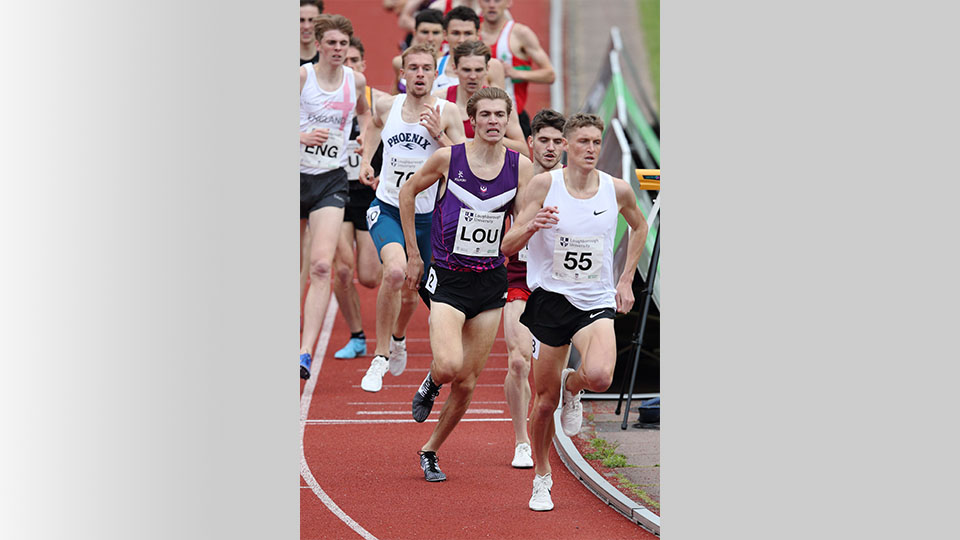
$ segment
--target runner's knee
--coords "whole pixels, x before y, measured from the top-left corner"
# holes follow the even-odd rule
[[[383,284],[394,289],[398,289],[403,285],[405,277],[405,269],[398,265],[393,265],[389,266],[385,266],[383,270]]]
[[[599,392],[605,391],[609,388],[612,381],[614,364],[602,366],[593,366],[586,368],[582,371],[582,378],[586,388],[592,391]]]
[[[331,263],[328,261],[315,260],[310,262],[310,275],[312,280],[325,280],[330,278],[332,270]]]
[[[379,283],[379,277],[380,277],[378,272],[365,271],[361,268],[362,269],[358,269],[358,279],[360,284],[365,287],[371,289],[375,288]]]
[[[554,395],[539,395],[537,400],[535,402],[530,415],[531,420],[535,418],[543,420],[553,415],[559,403],[559,393],[553,393]]]
[[[509,351],[508,364],[508,372],[511,376],[525,380],[528,378],[530,369],[530,362],[529,358],[524,358],[523,354],[517,349],[512,349]]]
[[[336,278],[338,283],[343,286],[349,285],[353,279],[354,269],[352,265],[346,262],[339,261],[336,265]]]

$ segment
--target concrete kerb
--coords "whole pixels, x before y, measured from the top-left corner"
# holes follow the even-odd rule
[[[660,517],[645,507],[628,498],[592,468],[582,457],[571,439],[564,434],[561,427],[560,408],[555,411],[555,431],[553,442],[561,460],[575,477],[603,501],[632,521],[655,534],[660,536]]]

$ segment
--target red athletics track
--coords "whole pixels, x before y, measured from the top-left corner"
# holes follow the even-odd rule
[[[448,539],[503,538],[582,538],[587,539],[656,538],[600,501],[570,473],[552,450],[554,511],[536,513],[527,508],[534,472],[511,468],[514,438],[502,388],[507,362],[502,330],[480,379],[468,412],[437,454],[448,480],[432,484],[424,481],[417,452],[431,433],[449,389],[443,388],[429,419],[423,425],[412,422],[410,402],[431,361],[425,308],[421,303],[408,329],[408,365],[400,376],[385,375],[382,391],[369,394],[358,387],[372,357],[338,361],[331,356],[350,336],[341,316],[324,324],[329,334],[328,345],[321,334],[312,380],[305,384],[301,404],[308,404],[303,430],[303,456],[301,486],[301,539],[358,538],[399,539],[428,537]],[[375,290],[359,289],[366,332],[374,331]],[[375,342],[369,335],[367,350],[371,352]],[[323,501],[324,497],[336,505],[333,510]],[[357,523],[354,531],[346,524],[348,520]]]

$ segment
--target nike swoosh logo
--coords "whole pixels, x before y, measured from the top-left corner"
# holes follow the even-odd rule
[[[589,318],[593,319],[594,318],[602,314],[604,312],[600,311],[602,312],[597,312],[590,315]]]
[[[606,210],[606,209],[599,212],[597,211],[592,212],[595,214],[593,215],[599,215],[607,211]]]

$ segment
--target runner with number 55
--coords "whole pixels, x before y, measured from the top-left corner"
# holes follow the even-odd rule
[[[509,256],[527,245],[527,284],[532,291],[520,320],[539,342],[539,353],[534,361],[535,399],[529,422],[535,472],[529,508],[536,511],[552,510],[549,452],[553,429],[553,415],[562,394],[561,424],[565,434],[572,437],[580,431],[582,417],[581,390],[604,391],[610,386],[616,361],[616,339],[613,322],[615,310],[626,314],[634,304],[632,281],[647,237],[647,226],[630,184],[595,169],[601,148],[604,123],[597,115],[581,114],[572,115],[564,124],[563,135],[567,142],[568,167],[536,175],[518,196],[523,203],[515,224],[503,239],[502,252]],[[624,269],[615,285],[613,263],[614,240],[619,212],[631,226]],[[564,369],[571,341],[583,358],[578,370]]]

